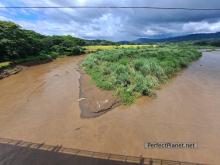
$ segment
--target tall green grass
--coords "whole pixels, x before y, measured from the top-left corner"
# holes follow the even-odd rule
[[[107,90],[114,90],[115,94],[119,97],[124,104],[130,104],[134,102],[136,98],[142,95],[146,95],[149,96],[154,95],[154,91],[160,86],[160,84],[164,83],[176,73],[186,66],[191,62],[197,59],[201,56],[201,53],[196,50],[192,47],[183,47],[176,45],[161,45],[156,47],[145,47],[127,48],[111,50],[101,51],[89,55],[83,62],[81,66],[92,78],[95,82],[98,87]]]

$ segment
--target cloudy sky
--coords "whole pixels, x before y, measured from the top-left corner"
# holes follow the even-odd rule
[[[117,41],[122,40],[133,40],[141,37],[156,38],[181,35],[192,33],[200,33],[202,32],[207,33],[220,31],[220,11],[193,11],[163,10],[141,9],[0,9],[0,20],[8,20],[13,21],[19,24],[24,28],[34,30],[43,34],[52,35],[71,35],[87,39],[104,39]],[[0,0],[0,6],[147,6],[170,7],[210,8],[220,8],[220,0]]]

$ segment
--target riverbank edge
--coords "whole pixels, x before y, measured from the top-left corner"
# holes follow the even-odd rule
[[[16,66],[10,66],[6,68],[2,69],[0,69],[0,80],[6,78],[10,76],[18,73],[23,70],[23,67],[19,65],[14,65]]]
[[[22,71],[25,66],[31,67],[32,66],[43,64],[44,64],[54,61],[52,60],[47,60],[43,61],[31,61],[18,63],[14,62],[16,63],[13,63],[7,67],[0,69],[0,80],[16,74]]]
[[[43,59],[32,60],[28,60],[22,59],[19,61],[15,61],[11,63],[8,67],[0,68],[0,80],[10,76],[18,73],[23,70],[24,67],[29,67],[38,65],[45,64],[52,62],[57,59],[60,58],[67,57],[69,56],[60,56],[56,58],[48,58],[41,60]],[[86,55],[84,54],[80,54],[78,55],[74,55],[71,57],[77,56]],[[16,72],[13,70],[17,70]]]
[[[98,117],[108,112],[121,105],[122,103],[117,97],[113,95],[112,91],[106,91],[99,88],[93,83],[91,77],[87,74],[79,67],[77,70],[78,71],[80,75],[79,82],[79,105],[81,113],[80,116],[82,118],[93,118]]]

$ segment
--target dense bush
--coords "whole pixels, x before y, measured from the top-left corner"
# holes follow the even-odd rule
[[[131,48],[102,51],[89,55],[84,61],[81,65],[86,72],[91,75],[92,79],[95,81],[97,86],[103,89],[110,90],[114,90],[116,95],[118,95],[125,104],[132,103],[137,96],[146,95],[150,96],[154,94],[154,89],[156,89],[160,84],[165,82],[178,71],[182,68],[187,66],[191,61],[198,59],[202,54],[190,47],[183,47],[175,45],[163,45],[159,47],[147,47]]]
[[[20,26],[14,23],[10,22],[0,21],[0,62],[3,61],[15,61],[24,59],[24,61],[28,59],[40,59],[43,57],[47,57],[43,55],[49,55],[53,58],[55,58],[59,56],[60,55],[76,55],[81,54],[85,51],[81,48],[85,43],[85,41],[81,39],[70,36],[45,36],[40,34],[33,31],[27,30],[22,29]]]
[[[17,64],[32,65],[44,63],[52,61],[53,58],[49,55],[42,55],[42,54],[38,56],[29,56],[25,58],[19,59],[14,61],[14,62],[12,63]]]
[[[201,41],[198,41],[194,42],[194,45],[203,46],[207,46],[220,47],[220,40],[205,40]]]

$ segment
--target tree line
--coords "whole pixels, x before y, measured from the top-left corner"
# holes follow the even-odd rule
[[[69,36],[48,36],[40,34],[30,30],[23,29],[18,25],[12,22],[0,21],[0,61],[13,61],[31,58],[32,59],[36,58],[37,59],[42,58],[40,59],[47,58],[55,58],[60,55],[75,55],[82,54],[83,50],[82,46],[86,44],[86,41],[82,39]]]

